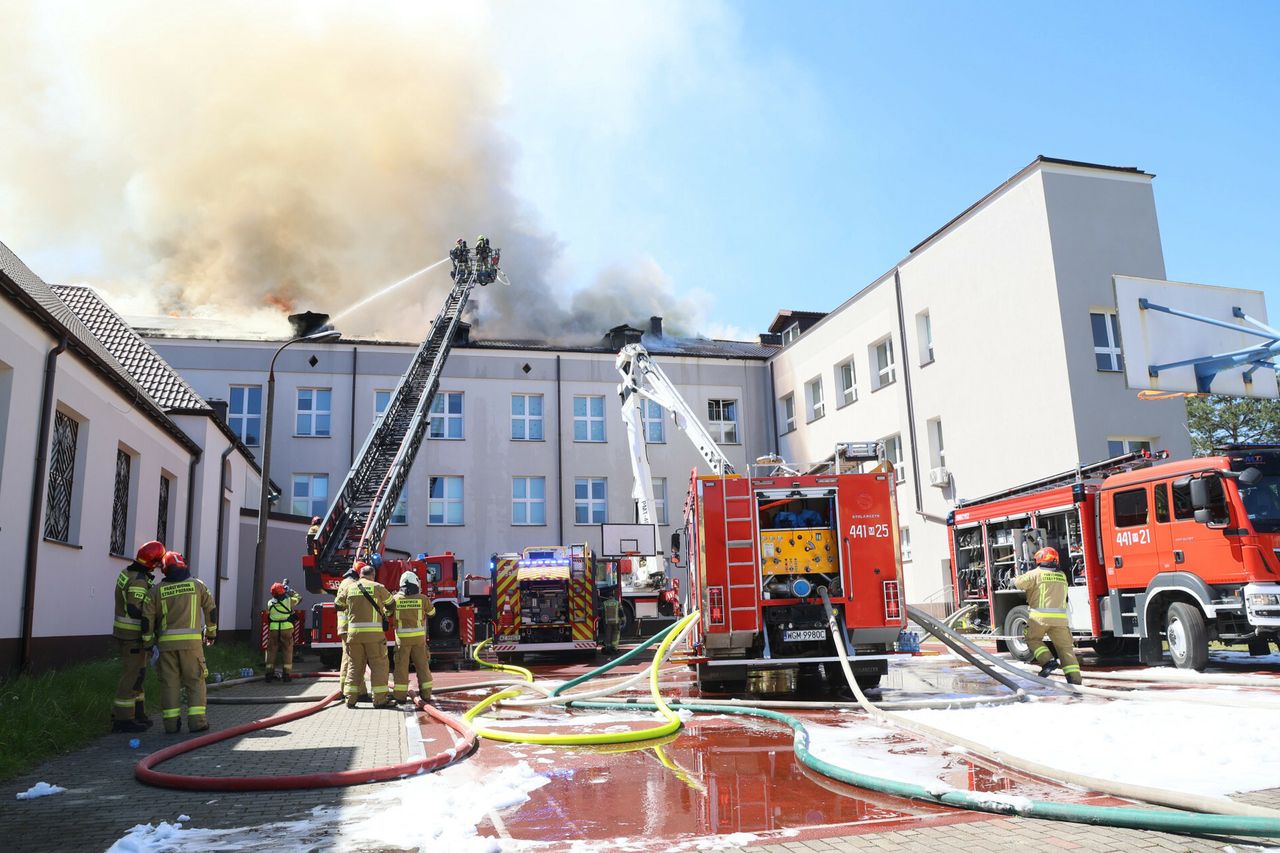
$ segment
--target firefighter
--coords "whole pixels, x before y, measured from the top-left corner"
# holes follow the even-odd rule
[[[348,677],[343,686],[347,707],[354,708],[362,691],[366,666],[371,672],[371,696],[375,707],[397,707],[389,694],[388,683],[389,668],[385,635],[387,627],[387,609],[390,593],[384,586],[374,580],[375,568],[365,564],[360,571],[360,579],[349,585],[339,593],[335,603],[336,608],[347,612]]]
[[[477,238],[475,250],[476,256],[483,265],[489,258],[491,251],[490,243],[487,237],[481,235]]]
[[[345,690],[350,670],[350,660],[348,644],[347,613],[341,609],[336,609],[336,596],[335,603],[337,630],[342,648],[341,659],[339,670],[340,679],[339,684]],[[337,595],[341,595],[343,591],[359,580],[359,572],[366,564],[362,561],[356,560],[352,567],[345,572],[337,590]],[[363,689],[363,672],[360,681],[362,687],[361,694],[366,693]]]
[[[1026,594],[1029,610],[1025,639],[1037,663],[1041,664],[1040,677],[1047,677],[1059,664],[1059,660],[1052,655],[1045,643],[1046,636],[1051,641],[1061,657],[1063,673],[1069,683],[1076,685],[1083,684],[1079,663],[1074,651],[1068,622],[1067,601],[1067,578],[1059,569],[1059,557],[1056,548],[1046,547],[1035,552],[1034,559],[1037,568],[1015,578],[1015,585]]]
[[[282,671],[281,680],[288,683],[291,679],[291,674],[294,646],[294,627],[296,620],[293,610],[301,600],[301,595],[288,586],[287,578],[282,582],[274,583],[270,590],[272,597],[267,606],[267,646],[265,660],[266,675],[265,679],[268,683],[276,679],[275,663],[278,653],[282,658]]]
[[[114,614],[113,637],[117,642],[122,668],[113,703],[112,728],[114,732],[144,732],[153,722],[146,716],[143,686],[146,668],[147,656],[141,635],[142,616],[148,592],[154,581],[153,572],[162,566],[166,550],[164,544],[158,541],[150,541],[139,547],[134,560],[118,575],[114,596]]]
[[[150,646],[153,640],[159,648],[158,673],[161,684],[163,725],[166,733],[177,733],[181,726],[180,688],[186,687],[188,710],[188,731],[195,732],[207,730],[205,678],[208,674],[202,646],[213,643],[217,632],[217,610],[213,596],[203,582],[191,577],[184,556],[171,550],[165,554],[162,569],[164,578],[148,592],[142,620],[143,645]],[[205,627],[201,631],[201,613]]]
[[[311,524],[307,531],[306,537],[306,541],[309,553],[313,556],[319,556],[318,540],[321,530],[321,517],[312,517]]]
[[[390,608],[395,614],[396,651],[394,673],[394,699],[399,705],[408,701],[408,675],[411,662],[418,677],[420,699],[426,701],[430,699],[432,688],[427,620],[436,614],[431,599],[421,594],[419,576],[411,571],[407,571],[401,576],[400,589],[391,597]]]
[[[612,657],[617,654],[620,641],[621,627],[621,603],[617,597],[618,586],[607,586],[602,591],[602,599],[601,603],[603,630],[602,641],[605,655]]]

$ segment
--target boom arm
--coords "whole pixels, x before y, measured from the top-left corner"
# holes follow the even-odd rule
[[[470,292],[477,283],[484,285],[497,279],[497,250],[486,251],[483,257],[462,247],[452,252],[454,286],[382,414],[374,424],[342,486],[321,522],[321,530],[315,541],[315,555],[303,558],[309,591],[322,592],[325,578],[336,578],[346,571],[356,557],[366,557],[381,549],[390,518],[430,422],[430,410]]]

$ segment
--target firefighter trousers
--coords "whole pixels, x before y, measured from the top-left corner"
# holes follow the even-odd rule
[[[139,637],[131,640],[117,640],[122,669],[116,690],[113,705],[113,720],[131,720],[135,718],[136,703],[144,700],[143,686],[148,655],[148,651],[143,646]]]
[[[1036,662],[1043,665],[1053,656],[1044,642],[1046,638],[1051,641],[1057,651],[1064,675],[1069,683],[1082,684],[1082,678],[1079,663],[1074,651],[1071,633],[1065,621],[1051,624],[1030,618],[1027,624],[1025,638]]]
[[[268,673],[273,672],[278,654],[282,659],[282,671],[286,674],[291,673],[294,648],[294,636],[293,627],[290,623],[285,630],[268,629],[265,667]]]
[[[161,685],[161,698],[163,725],[166,733],[175,733],[180,730],[181,718],[181,688],[187,688],[188,730],[193,732],[202,730],[208,727],[206,715],[206,682],[207,670],[202,646],[191,648],[161,649],[157,666],[158,675]]]
[[[363,690],[364,676],[366,668],[370,670],[371,688],[370,692],[375,706],[385,705],[390,701],[388,684],[389,666],[385,636],[381,631],[351,635],[348,640],[349,664],[349,672],[344,691],[347,707],[355,707],[358,697]]]
[[[430,698],[432,689],[432,677],[430,669],[430,654],[427,640],[422,637],[396,643],[396,649],[394,673],[394,696],[398,703],[407,701],[409,668],[411,663],[418,677],[419,695],[424,701]]]
[[[621,624],[620,620],[611,621],[606,619],[604,623],[602,640],[605,652],[612,653],[617,651],[620,643],[621,629]]]

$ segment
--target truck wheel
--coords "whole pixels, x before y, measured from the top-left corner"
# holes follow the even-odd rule
[[[631,637],[637,634],[636,627],[636,619],[634,609],[634,605],[629,601],[624,601],[619,609],[619,617],[621,621],[620,630],[620,635],[624,637]]]
[[[456,609],[452,605],[442,604],[436,610],[436,614],[430,618],[428,628],[430,636],[434,639],[454,638],[458,637],[458,618]]]
[[[1006,615],[1003,627],[1003,633],[1006,638],[1005,643],[1011,655],[1019,661],[1028,662],[1032,660],[1032,656],[1030,648],[1025,640],[1026,628],[1029,621],[1029,607],[1025,605],[1020,605],[1011,609]]]
[[[1175,602],[1170,606],[1166,620],[1166,637],[1171,658],[1178,668],[1203,671],[1208,661],[1208,645],[1207,634],[1203,616],[1198,607],[1184,602]]]

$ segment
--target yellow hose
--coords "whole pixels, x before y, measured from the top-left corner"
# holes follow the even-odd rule
[[[491,643],[493,638],[488,638],[476,646],[472,656],[474,661],[484,667],[512,674],[518,675],[526,681],[533,682],[534,676],[530,670],[520,667],[511,665],[490,663],[480,658],[481,651]]]
[[[527,743],[543,745],[589,745],[612,744],[645,741],[667,736],[679,730],[683,724],[678,715],[671,711],[658,689],[659,672],[669,650],[679,636],[700,614],[695,610],[680,621],[659,647],[650,668],[650,694],[657,709],[668,721],[655,727],[617,732],[566,734],[548,734],[491,729],[475,725],[473,720],[497,702],[520,695],[520,689],[508,689],[488,697],[465,712],[462,718],[472,724],[477,735],[489,739],[513,743]],[[521,668],[489,664],[479,660],[478,655],[483,643],[476,650],[475,659],[483,665],[508,671],[520,670],[532,681],[532,673]]]

